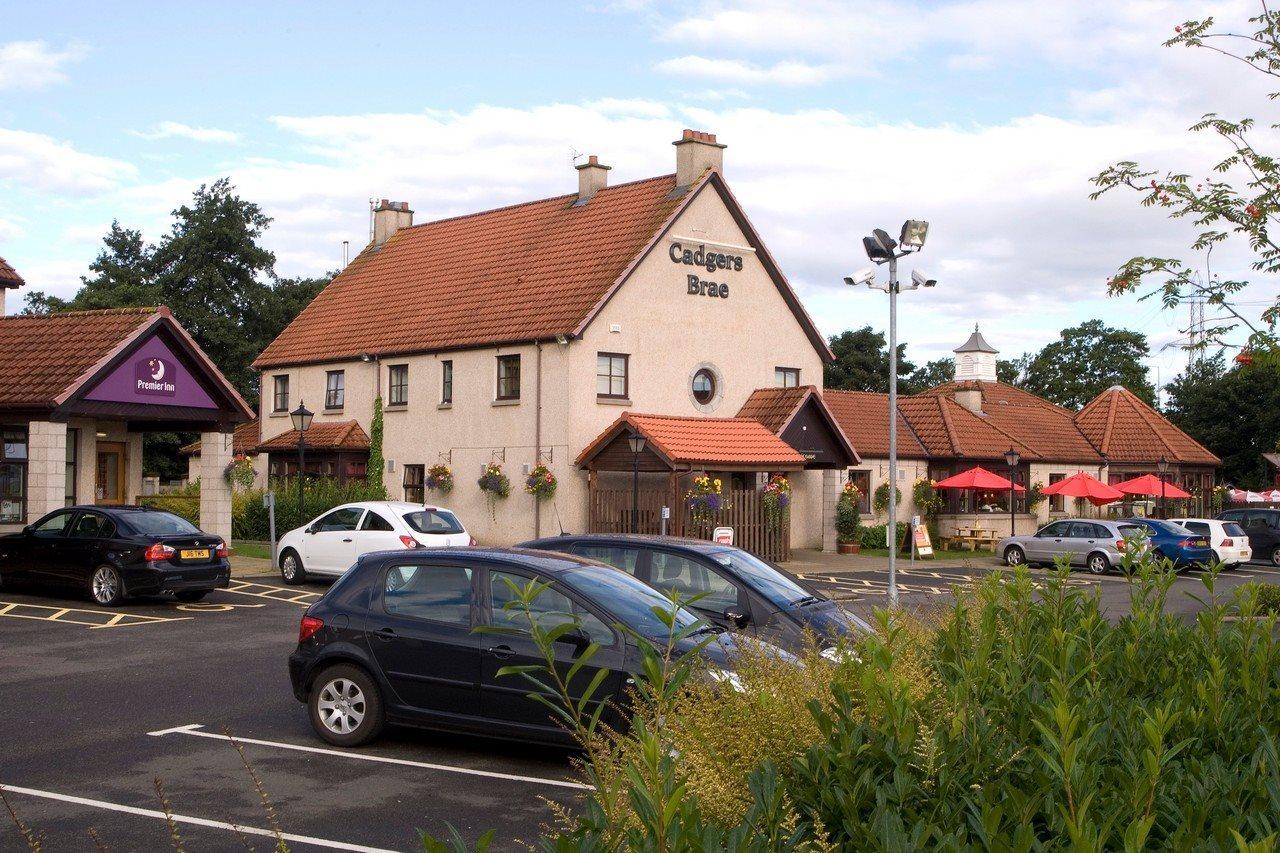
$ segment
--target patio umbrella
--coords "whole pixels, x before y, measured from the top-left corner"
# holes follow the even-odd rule
[[[1104,483],[1085,472],[1081,471],[1055,483],[1050,484],[1042,489],[1042,494],[1086,499],[1096,506],[1100,506],[1111,503],[1124,497],[1124,493],[1115,488]]]
[[[934,488],[943,489],[973,490],[986,491],[1008,491],[1012,485],[1010,481],[979,466],[937,482]],[[1020,485],[1012,484],[1014,491],[1020,493],[1026,489]]]
[[[1151,474],[1148,474],[1115,484],[1114,488],[1126,494],[1159,497],[1170,499],[1177,499],[1190,498],[1192,494]]]

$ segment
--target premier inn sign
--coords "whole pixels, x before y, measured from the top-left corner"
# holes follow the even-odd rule
[[[681,242],[673,242],[669,250],[669,256],[673,263],[699,267],[711,272],[718,270],[741,271],[743,267],[743,257],[708,251],[704,245],[700,245],[695,249],[686,248]],[[688,274],[687,279],[687,294],[727,299],[729,295],[729,284],[704,280],[695,274]]]

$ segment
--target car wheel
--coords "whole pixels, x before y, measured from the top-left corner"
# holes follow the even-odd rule
[[[110,565],[102,565],[95,570],[90,581],[90,594],[94,601],[101,606],[111,607],[120,604],[124,598],[124,589],[122,579],[117,569]]]
[[[178,601],[190,603],[191,602],[197,602],[203,599],[211,590],[187,590],[175,592],[175,597]]]
[[[1007,566],[1015,566],[1025,564],[1025,553],[1021,547],[1015,545],[1007,548],[1004,554],[1004,560]]]
[[[1274,566],[1280,567],[1280,545],[1279,547],[1274,548],[1271,555],[1271,560]]]
[[[286,584],[295,585],[303,583],[307,580],[307,574],[298,553],[292,549],[287,549],[281,554],[280,567],[281,578]]]
[[[308,703],[312,725],[321,738],[334,745],[351,747],[362,745],[376,738],[381,731],[385,722],[382,699],[377,685],[362,668],[343,663],[325,670],[314,680]]]
[[[1108,558],[1105,554],[1098,552],[1089,555],[1086,566],[1092,574],[1101,575],[1108,573],[1111,568],[1110,562]]]

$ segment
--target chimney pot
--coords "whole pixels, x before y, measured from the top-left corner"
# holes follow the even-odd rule
[[[413,225],[413,213],[407,202],[393,202],[383,198],[380,203],[374,207],[374,216],[372,245],[376,247],[380,246],[399,230]]]
[[[578,205],[584,204],[597,192],[607,186],[607,174],[611,167],[599,163],[597,155],[589,155],[586,163],[574,166],[578,173]]]
[[[699,179],[707,170],[713,170],[723,174],[723,149],[727,146],[717,142],[715,134],[686,128],[683,131],[681,139],[673,142],[677,150],[676,184],[681,187],[689,186]]]

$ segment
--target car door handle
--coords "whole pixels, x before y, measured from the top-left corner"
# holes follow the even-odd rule
[[[396,638],[396,632],[391,627],[383,627],[374,632],[373,636],[377,639],[385,641],[388,641]]]
[[[342,542],[346,543],[350,543],[354,540],[351,538],[345,538],[341,540],[343,541]]]
[[[505,645],[501,645],[492,647],[487,650],[491,655],[498,659],[503,660],[510,658],[514,653],[510,647]]]

